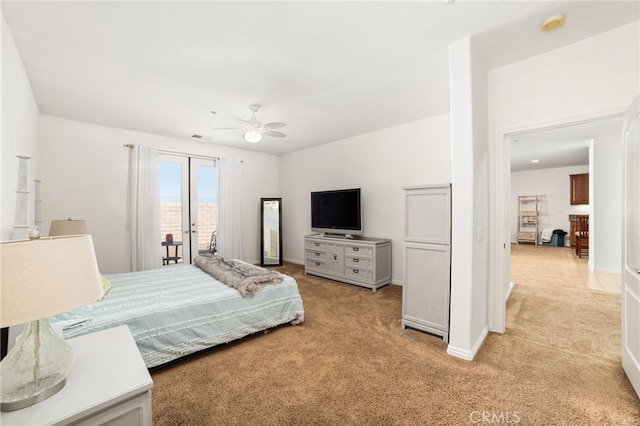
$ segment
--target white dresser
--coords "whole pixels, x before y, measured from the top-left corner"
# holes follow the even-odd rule
[[[347,239],[336,237],[328,237],[321,234],[312,234],[305,236],[305,273],[335,280],[368,288],[374,291],[390,283],[391,279],[391,239],[365,238]]]
[[[449,337],[451,255],[451,188],[449,184],[428,185],[405,188],[405,209],[404,262],[403,309],[402,324],[404,328],[409,327],[440,336],[447,342]]]
[[[151,398],[151,390],[153,382],[127,326],[121,326],[67,340],[74,352],[75,362],[64,388],[56,394],[44,401],[20,410],[0,413],[0,424],[10,426],[63,425],[148,426],[152,425]]]

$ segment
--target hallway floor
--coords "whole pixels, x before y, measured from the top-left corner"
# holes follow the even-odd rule
[[[575,286],[608,292],[621,293],[621,276],[617,274],[595,273],[588,269],[588,258],[578,258],[573,249],[565,247],[538,246],[522,244],[511,244],[511,282],[518,284],[535,285],[539,283],[553,284],[563,286]]]

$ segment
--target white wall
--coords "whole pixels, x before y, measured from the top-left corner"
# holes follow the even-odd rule
[[[42,166],[44,216],[46,233],[51,220],[69,217],[88,220],[89,231],[93,236],[99,266],[102,273],[127,272],[131,270],[128,209],[128,175],[129,149],[122,146],[127,143],[150,145],[163,149],[217,157],[231,156],[243,160],[242,184],[243,188],[243,240],[245,261],[259,263],[260,237],[260,197],[278,196],[280,187],[279,170],[279,156],[217,146],[213,144],[162,137],[154,135],[72,121],[43,115],[40,120],[41,157],[46,159]]]
[[[281,174],[283,205],[283,255],[285,260],[297,263],[304,263],[303,236],[311,232],[310,217],[310,191],[362,187],[363,236],[392,239],[392,282],[402,285],[402,249],[404,218],[404,200],[403,187],[422,184],[449,183],[451,178],[451,154],[449,118],[448,114],[346,139],[281,156]]]
[[[489,71],[490,135],[494,136],[497,129],[558,119],[623,104],[628,105],[635,97],[639,90],[640,21],[629,24],[557,50]]]
[[[487,243],[488,215],[488,157],[487,126],[487,70],[470,39],[466,38],[449,45],[451,102],[452,150],[452,247],[450,343],[447,350],[449,354],[471,361],[488,333],[488,248]]]
[[[0,240],[10,240],[14,224],[18,165],[17,155],[25,155],[32,158],[28,161],[30,199],[29,206],[30,210],[29,215],[30,224],[33,224],[34,212],[33,195],[34,187],[33,180],[41,178],[39,169],[40,165],[40,157],[37,147],[39,111],[23,64],[19,56],[12,36],[2,16],[1,29],[2,62],[1,73],[1,146],[0,153],[1,175],[0,196],[1,203],[0,214]]]
[[[622,274],[622,227],[623,205],[623,151],[622,128],[619,133],[606,137],[595,139],[592,145],[591,172],[591,180],[590,185],[592,192],[590,227],[590,245],[592,258],[590,264],[595,272]]]
[[[589,205],[570,205],[570,174],[589,173],[589,165],[578,166],[511,172],[511,179],[511,243],[517,242],[517,226],[518,196],[523,195],[542,195],[539,207],[539,232],[546,228],[559,229],[569,232],[569,214],[589,214]],[[565,247],[570,245],[569,234],[565,239]]]
[[[29,80],[11,34],[4,18],[1,14],[1,93],[0,132],[1,136],[0,157],[1,170],[0,197],[1,202],[0,213],[0,241],[10,240],[13,229],[15,214],[18,162],[16,155],[25,155],[31,157],[28,163],[28,172],[30,196],[29,211],[30,224],[33,224],[34,212],[33,194],[34,188],[33,179],[40,179],[40,157],[37,144],[38,140],[38,132],[39,112]],[[10,327],[9,336],[8,351],[14,346],[15,340],[24,327],[19,325]]]

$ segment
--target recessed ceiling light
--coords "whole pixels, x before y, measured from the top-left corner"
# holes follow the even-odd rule
[[[543,31],[551,31],[561,26],[565,21],[565,17],[562,15],[553,15],[541,23],[540,28]]]
[[[456,0],[444,0],[442,1],[446,4],[451,4]]]
[[[532,162],[530,163],[539,163],[539,160],[535,159],[530,161]]]

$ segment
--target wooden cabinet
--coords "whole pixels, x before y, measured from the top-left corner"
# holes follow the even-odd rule
[[[315,275],[372,289],[374,291],[390,283],[391,279],[391,240],[374,238],[341,239],[337,237],[328,237],[321,234],[312,234],[305,236],[305,274]]]
[[[404,277],[402,323],[403,328],[409,327],[440,336],[448,343],[449,335],[450,287],[451,255],[451,188],[449,184],[405,187],[405,226],[403,264]]]
[[[570,175],[570,204],[573,205],[589,204],[589,173],[584,173],[582,174],[578,174]]]

